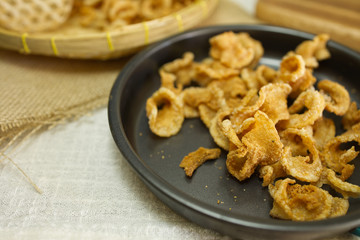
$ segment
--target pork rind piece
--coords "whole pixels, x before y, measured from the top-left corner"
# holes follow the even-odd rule
[[[262,85],[266,85],[266,84],[274,82],[277,76],[277,72],[276,70],[269,67],[265,65],[260,65],[255,69],[257,79]]]
[[[232,126],[232,124],[230,120],[226,119],[222,121],[221,126],[221,130],[225,136],[226,136],[230,143],[237,147],[235,148],[240,148],[244,147],[244,145],[240,140],[235,130]]]
[[[304,76],[306,70],[305,65],[305,63],[303,59],[300,55],[293,54],[291,55],[285,56],[282,60],[280,64],[279,74],[278,76],[281,81],[289,84],[295,82],[303,76]]]
[[[271,217],[286,219],[290,219],[294,221],[311,221],[324,219],[339,216],[345,215],[348,209],[349,205],[348,201],[344,199],[333,197],[326,191],[313,185],[304,185],[296,184],[295,180],[288,178],[276,181],[275,185],[270,184],[268,187],[270,194],[274,200],[273,207],[270,212]]]
[[[240,150],[230,151],[226,163],[228,169],[231,174],[239,180],[241,181],[251,176],[258,165],[262,166],[272,164],[276,162],[280,159],[283,145],[281,142],[273,121],[264,113],[260,111],[257,111],[253,118],[246,119],[243,124],[243,128],[240,134],[240,140],[243,144],[243,146]]]
[[[298,79],[294,82],[291,82],[289,83],[292,88],[292,91],[290,95],[291,98],[294,99],[303,92],[309,89],[313,86],[316,81],[316,79],[313,75],[311,70],[307,69],[306,68],[304,75]]]
[[[349,106],[348,110],[345,114],[342,119],[342,124],[344,128],[348,130],[349,129],[354,125],[360,122],[360,111],[357,107],[357,106],[356,102],[351,102],[350,106]]]
[[[169,137],[176,134],[181,130],[182,124],[184,120],[183,105],[181,99],[175,95],[176,94],[167,88],[162,87],[154,93],[146,102],[146,110],[147,116],[149,120],[149,125],[152,132],[157,135],[161,137]]]
[[[210,56],[214,59],[219,60],[223,64],[228,67],[236,69],[241,69],[248,66],[252,66],[256,65],[256,64],[263,54],[263,50],[262,46],[260,42],[251,38],[248,33],[240,33],[236,34],[233,32],[225,32],[215,36],[210,39],[211,48],[210,49]]]
[[[279,120],[286,120],[290,118],[290,115],[288,111],[287,97],[291,91],[291,87],[287,84],[279,83],[270,83],[262,87],[260,91],[260,95],[266,95],[265,99],[259,110],[267,114],[267,115],[276,125]]]
[[[194,108],[196,108],[201,104],[203,104],[211,101],[212,97],[211,93],[207,88],[197,87],[189,87],[185,89],[181,93],[184,104],[190,106]]]
[[[204,123],[207,128],[210,128],[213,117],[214,119],[217,113],[217,110],[214,110],[206,105],[207,104],[200,104],[198,108],[199,113],[201,121]]]
[[[138,13],[140,9],[140,2],[138,1],[125,1],[107,0],[103,0],[103,3],[101,7],[102,12],[106,15],[107,19],[113,24],[111,25],[116,25],[117,27],[131,24],[138,16]]]
[[[160,70],[159,75],[160,73],[161,83],[161,87],[167,88],[172,91],[177,95],[179,95],[182,91],[182,86],[175,87],[176,76],[174,74],[165,72],[165,71]]]
[[[359,198],[360,196],[360,186],[343,181],[343,180],[336,176],[336,174],[333,170],[329,169],[327,169],[327,179],[332,188],[336,190],[338,192],[342,194],[345,199],[347,199],[350,197],[355,198]]]
[[[161,68],[161,70],[166,72],[175,74],[176,78],[176,85],[179,86],[186,86],[190,85],[193,78],[194,78],[195,72],[195,68],[197,64],[194,61],[194,54],[191,52],[185,52],[182,57],[183,58],[175,59],[174,61],[164,64]]]
[[[242,126],[245,120],[254,116],[254,114],[258,111],[260,107],[263,103],[265,99],[264,97],[259,97],[255,104],[248,106],[243,106],[241,105],[234,109],[233,110],[230,116],[230,120],[235,129],[236,132],[239,133],[241,132]]]
[[[323,95],[312,89],[310,89],[304,92],[303,92],[298,96],[294,102],[288,109],[290,113],[290,119],[285,121],[281,122],[281,128],[301,128],[305,127],[309,125],[313,125],[315,121],[321,117],[325,108],[326,104]],[[297,113],[305,108],[307,110],[303,113]]]
[[[360,131],[358,125],[355,125],[353,128],[340,135],[337,136],[332,139],[325,145],[321,154],[327,167],[333,170],[338,173],[342,173],[344,168],[348,165],[349,162],[356,158],[359,152],[355,150],[355,146],[352,146],[348,149],[342,149],[344,144],[355,142],[360,145]]]
[[[216,113],[219,109],[227,107],[226,101],[224,97],[224,92],[218,86],[214,84],[207,87],[189,87],[185,89],[181,92],[180,96],[184,105],[185,117],[194,117],[203,116],[206,120],[206,124],[209,128],[210,122],[212,118]],[[208,107],[203,109],[202,114],[198,110],[201,105]],[[208,118],[208,115],[203,115],[209,112],[203,112],[208,110],[212,113],[210,118]]]
[[[263,181],[262,186],[267,186],[270,184],[271,184],[278,178],[286,177],[287,175],[280,161],[270,165],[263,166],[259,169],[260,177],[261,178],[263,178]]]
[[[209,130],[210,134],[217,145],[225,150],[229,150],[229,140],[225,134],[224,135],[222,123],[225,118],[229,118],[230,110],[226,108],[225,109],[219,110],[211,121]]]
[[[304,58],[305,62],[307,68],[317,68],[319,65],[318,61],[324,60],[330,58],[330,53],[326,47],[327,42],[330,38],[328,34],[320,34],[316,36],[315,36],[313,40],[308,40],[303,42],[295,48],[295,53],[300,55]]]
[[[217,80],[212,81],[209,85],[214,85],[224,91],[224,98],[227,100],[234,98],[240,98],[246,95],[247,91],[248,91],[244,80],[237,76],[234,76],[230,77]]]
[[[195,151],[190,153],[182,159],[182,160],[179,166],[183,168],[184,168],[185,173],[188,177],[192,177],[194,171],[205,162],[212,159],[216,159],[220,157],[221,151],[219,148],[207,149],[209,148],[200,147]]]
[[[141,4],[140,13],[141,17],[147,20],[148,20],[160,17],[165,16],[171,13],[172,9],[172,0],[142,0]]]
[[[322,169],[322,165],[320,157],[314,141],[312,137],[306,129],[298,129],[290,128],[285,130],[282,134],[282,136],[286,136],[293,139],[301,139],[301,144],[297,144],[300,146],[294,149],[303,155],[293,155],[293,151],[291,146],[295,145],[297,143],[293,143],[289,146],[285,146],[280,160],[283,167],[287,174],[295,178],[304,182],[317,182],[321,175]],[[295,141],[293,140],[288,140],[288,142]],[[299,151],[300,147],[303,150]],[[306,153],[309,152],[309,154]]]
[[[336,129],[335,124],[333,120],[329,118],[322,117],[315,121],[315,122],[312,128],[313,132],[313,137],[315,141],[316,148],[320,151],[322,151],[327,142],[334,138],[336,133]]]
[[[292,89],[290,96],[292,99],[296,98],[300,93],[307,90],[312,87],[315,82],[316,82],[316,78],[312,74],[311,69],[306,69],[304,60],[300,55],[292,54],[288,54],[283,58],[278,72],[275,79],[272,81],[277,82],[288,83]]]
[[[256,89],[249,90],[247,95],[243,99],[242,103],[238,107],[234,108],[230,116],[230,120],[234,126],[237,126],[236,131],[239,132],[239,128],[242,124],[244,120],[250,117],[253,117],[256,112],[261,109],[266,101],[264,108],[262,109],[268,113],[272,111],[271,115],[275,121],[279,120],[276,118],[288,118],[286,115],[285,117],[282,115],[288,113],[287,108],[287,101],[284,97],[288,91],[288,86],[280,85],[269,84],[262,87],[259,92],[259,96],[257,98],[257,93]],[[272,94],[277,94],[281,98],[279,102],[279,106],[271,103]],[[275,110],[278,106],[280,109],[285,111],[284,113],[280,113]]]
[[[211,59],[207,59],[202,62],[196,65],[194,69],[194,78],[193,80],[201,86],[206,86],[214,80],[228,78],[238,76],[240,73],[240,71],[236,69],[232,68],[229,67],[216,60]]]
[[[345,114],[349,108],[350,104],[350,97],[348,91],[345,89],[346,88],[338,83],[328,80],[321,80],[317,85],[318,88],[321,94],[323,94],[326,102],[326,106],[325,108],[326,110],[335,114],[341,116]]]

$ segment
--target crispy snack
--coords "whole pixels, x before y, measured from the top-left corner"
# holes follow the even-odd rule
[[[245,82],[248,89],[256,89],[258,90],[263,86],[269,83],[275,82],[277,78],[277,71],[269,67],[264,65],[260,65],[255,69],[253,69],[249,67],[243,68],[241,71],[241,77],[244,81]]]
[[[210,128],[212,119],[216,116],[217,112],[209,107],[205,104],[200,104],[198,108],[201,121],[204,123],[207,128]]]
[[[192,177],[194,171],[206,161],[208,160],[220,158],[219,157],[222,151],[218,148],[209,149],[201,147],[195,151],[190,153],[186,156],[184,157],[179,166],[183,168],[184,168],[185,173],[188,177]]]
[[[287,84],[279,83],[274,84],[270,83],[260,89],[260,94],[264,94],[266,96],[264,101],[259,110],[263,111],[276,125],[279,120],[286,120],[290,118],[290,115],[288,110],[287,97],[291,91],[291,87]]]
[[[214,85],[224,91],[224,97],[226,100],[235,99],[240,99],[244,96],[245,96],[248,90],[247,90],[245,82],[240,77],[236,76],[231,76],[229,77],[213,81],[208,85]]]
[[[348,110],[345,114],[342,119],[342,123],[345,129],[349,129],[354,125],[360,122],[360,110],[358,110],[356,102],[351,102],[350,106],[349,106]]]
[[[235,148],[240,148],[244,147],[244,144],[240,141],[239,137],[236,132],[232,125],[231,121],[227,119],[226,119],[221,122],[221,130],[225,136],[226,136],[229,141],[229,145],[230,143],[235,146],[237,147]]]
[[[354,146],[352,146],[348,149],[342,149],[342,146],[347,143],[356,142],[360,145],[360,131],[356,124],[353,128],[340,135],[333,138],[325,145],[321,154],[327,166],[328,167],[338,173],[342,173],[343,169],[348,165],[348,163],[355,159],[360,152],[356,151]]]
[[[291,82],[290,85],[292,88],[292,90],[290,96],[293,99],[297,98],[301,93],[309,89],[313,86],[316,81],[316,79],[313,75],[311,70],[307,69],[306,68],[304,75],[298,79],[294,82]]]
[[[104,13],[108,20],[113,23],[114,23],[115,21],[117,26],[122,26],[131,24],[137,17],[140,9],[140,1],[131,1],[107,0],[103,0],[102,9],[101,9]]]
[[[311,125],[313,125],[315,121],[321,117],[326,104],[323,96],[317,91],[311,89],[301,93],[291,106],[288,109],[290,116],[289,120],[286,120],[281,123],[281,127],[286,128],[302,128]],[[299,113],[305,106],[307,110],[303,113]]]
[[[152,95],[152,97],[147,100],[146,104],[146,108],[147,116],[149,120],[149,124],[151,131],[159,136],[164,137],[168,137],[176,134],[180,131],[184,118],[183,109],[183,105],[179,98],[170,90],[167,88],[162,87]]]
[[[321,176],[322,166],[318,151],[315,146],[315,143],[311,135],[304,129],[297,129],[289,128],[282,133],[286,136],[291,136],[292,139],[297,139],[300,137],[301,144],[297,144],[301,147],[294,148],[296,149],[303,148],[299,155],[293,156],[291,145],[294,145],[294,143],[284,148],[281,158],[281,164],[288,175],[293,177],[301,181],[306,182],[317,182]],[[293,140],[288,140],[288,142],[295,141]],[[309,150],[309,154],[305,153]]]
[[[172,5],[172,0],[142,0],[141,10],[140,11],[140,15],[145,19],[152,19],[170,14]]]
[[[315,122],[312,128],[313,132],[312,134],[315,141],[316,148],[320,151],[322,151],[326,143],[328,142],[335,137],[336,131],[335,124],[333,120],[329,118],[322,117],[315,121]]]
[[[246,153],[246,155],[241,157],[241,162],[238,155],[233,158],[228,157],[226,162],[229,172],[240,181],[250,177],[253,173],[258,165],[262,166],[272,164],[278,161],[281,157],[281,150],[283,146],[274,124],[272,120],[264,113],[258,110],[253,117],[246,120],[246,124],[244,123],[247,127],[238,135],[242,136],[240,140],[243,144],[243,149],[240,150],[241,154]]]
[[[237,126],[236,130],[239,134],[239,128],[246,119],[250,117],[253,117],[256,112],[257,111],[258,111],[265,101],[267,91],[265,90],[260,91],[259,96],[258,98],[256,90],[252,91],[249,91],[247,96],[244,97],[242,102],[238,107],[234,108],[230,116],[231,123],[235,126]]]
[[[269,165],[263,166],[259,169],[260,177],[263,178],[263,182],[262,186],[268,186],[268,185],[273,183],[276,179],[288,176],[284,169],[280,161],[277,161],[276,163]]]
[[[281,81],[287,83],[293,83],[295,82],[303,76],[304,76],[306,70],[305,65],[305,63],[303,59],[300,55],[298,55],[292,54],[294,55],[285,56],[282,60],[280,64],[279,74],[278,76]]]
[[[224,132],[222,130],[222,121],[229,116],[230,112],[228,109],[223,109],[218,111],[213,119],[211,120],[210,125],[209,132],[216,144],[225,150],[229,150],[229,140],[226,136]]]
[[[185,52],[182,58],[176,59],[174,61],[164,64],[161,68],[163,71],[175,74],[176,76],[176,84],[182,86],[186,86],[190,85],[192,80],[194,77],[195,73],[195,69],[196,63],[194,63],[194,54],[190,52]]]
[[[318,61],[324,60],[329,58],[331,53],[327,50],[326,46],[327,42],[330,38],[328,34],[321,34],[316,36],[315,36],[313,40],[303,41],[300,45],[296,47],[295,52],[295,53],[300,55],[304,58],[306,65],[306,67],[311,68],[317,68],[319,64]]]
[[[297,181],[287,178],[283,180],[279,180],[273,185],[269,185],[269,191],[274,200],[273,207],[270,212],[270,215],[276,218],[289,219],[296,221],[309,221],[318,220],[345,215],[349,206],[348,200],[332,197],[327,191],[312,185],[305,185],[295,184]]]
[[[194,0],[74,0],[75,2],[73,8],[72,18],[73,22],[85,28],[89,28],[103,31],[120,29],[127,25],[133,24],[158,18],[160,18],[173,13],[185,7],[194,2]]]
[[[227,66],[223,64],[219,61],[212,59],[207,59],[194,67],[194,82],[198,83],[201,86],[206,86],[211,82],[214,80],[224,79],[237,76],[239,75],[239,70],[227,67]]]
[[[316,86],[320,89],[320,93],[324,96],[326,104],[325,109],[328,111],[340,116],[344,115],[347,111],[349,107],[350,103],[350,97],[348,92],[343,86],[338,83],[328,80],[321,80]]]
[[[226,164],[228,172],[238,180],[243,181],[251,177],[257,170],[262,181],[262,186],[267,186],[274,201],[270,213],[272,217],[297,221],[313,221],[345,215],[349,207],[348,197],[360,197],[360,186],[345,181],[354,173],[355,165],[351,163],[358,155],[354,145],[360,143],[360,113],[355,102],[351,103],[348,91],[340,84],[327,80],[318,81],[317,90],[314,85],[317,80],[313,74],[313,68],[317,67],[319,61],[330,57],[326,47],[328,35],[318,35],[313,40],[303,42],[296,49],[283,57],[278,70],[262,65],[256,66],[263,53],[262,45],[245,33],[226,32],[210,38],[210,57],[196,63],[194,53],[187,52],[182,57],[163,65],[160,70],[161,88],[148,99],[146,108],[151,131],[160,136],[172,136],[180,130],[184,118],[199,117],[208,129],[213,140],[221,148],[215,149],[201,148],[185,157],[179,166],[185,168],[185,174],[191,178],[194,171],[206,160],[219,157],[221,149],[227,151]],[[325,110],[341,117],[346,132],[338,135],[335,123],[332,119],[322,116]],[[344,197],[334,197],[320,187],[327,184]]]
[[[348,199],[349,197],[358,198],[360,197],[360,186],[343,181],[341,178],[337,177],[335,172],[333,170],[329,169],[327,169],[327,179],[332,187],[334,189],[338,192],[342,194],[345,199]]]
[[[182,91],[182,86],[178,87],[175,87],[174,84],[176,80],[176,76],[174,74],[165,72],[160,70],[161,83],[161,87],[167,88],[168,89],[175,93],[177,95],[179,95]]]
[[[226,32],[211,38],[210,41],[211,46],[210,51],[210,56],[215,59],[220,61],[223,64],[228,67],[236,69],[241,69],[251,65],[256,64],[263,54],[263,49],[260,42],[253,39],[246,33],[240,33],[236,34],[232,32]]]

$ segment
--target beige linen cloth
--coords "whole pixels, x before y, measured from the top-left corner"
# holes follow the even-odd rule
[[[97,61],[73,60],[31,55],[25,56],[18,53],[0,49],[0,186],[0,239],[170,239],[228,239],[223,236],[195,225],[175,214],[152,195],[131,170],[117,150],[109,133],[106,115],[106,107],[110,90],[118,74],[128,59]],[[256,23],[258,22],[230,0],[220,0],[217,10],[203,25],[241,23]],[[39,185],[43,194],[37,193],[23,176],[17,167],[31,170],[27,174],[34,179],[34,183]],[[60,128],[56,133],[46,130],[60,123],[66,123],[70,130],[66,133]],[[77,121],[70,121],[88,113],[95,114],[90,119],[100,124],[93,126],[84,117]],[[349,233],[333,239],[359,239]],[[21,155],[21,149],[27,150],[31,155]],[[83,159],[77,159],[77,154],[82,154]],[[41,140],[32,136],[41,134]],[[95,136],[87,142],[88,135]],[[50,149],[55,146],[59,146],[56,151]],[[36,171],[31,168],[33,164],[37,166]]]

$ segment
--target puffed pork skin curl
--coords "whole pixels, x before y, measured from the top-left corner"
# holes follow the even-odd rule
[[[147,116],[149,120],[149,126],[152,132],[157,135],[161,137],[169,137],[177,134],[180,130],[182,126],[184,119],[183,106],[182,102],[178,96],[173,92],[167,88],[161,87],[147,100],[146,105],[146,110]]]
[[[268,186],[270,194],[274,198],[273,207],[269,213],[273,217],[283,219],[290,219],[294,221],[309,221],[320,220],[345,215],[349,206],[348,200],[331,196],[327,191],[312,185],[304,185],[296,184],[295,180],[288,178],[276,181],[274,185],[271,184]]]

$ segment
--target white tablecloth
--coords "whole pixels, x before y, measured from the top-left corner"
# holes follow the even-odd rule
[[[161,202],[145,187],[120,153],[113,140],[109,129],[106,108],[102,108],[90,115],[73,122],[58,126],[31,138],[27,141],[10,156],[33,180],[44,193],[38,194],[20,172],[6,159],[0,163],[0,239],[161,239],[229,239],[229,238],[198,226],[188,221],[176,214]],[[340,236],[334,236],[333,240],[350,240],[360,239],[351,234],[344,234]],[[254,12],[254,1],[239,1],[247,11]]]

